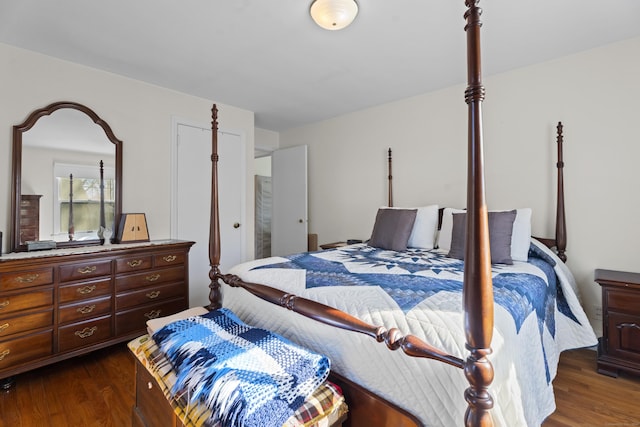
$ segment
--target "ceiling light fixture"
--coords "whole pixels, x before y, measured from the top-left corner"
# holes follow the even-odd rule
[[[344,28],[351,24],[358,13],[358,5],[356,0],[314,0],[310,7],[310,14],[314,21],[321,27],[328,30],[339,30]]]

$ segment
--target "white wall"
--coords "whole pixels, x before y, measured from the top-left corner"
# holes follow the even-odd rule
[[[635,247],[640,239],[640,196],[636,188],[640,182],[640,134],[638,124],[640,89],[640,37],[560,59],[485,78],[484,127],[487,201],[491,209],[533,207],[533,235],[553,236],[555,216],[555,169],[556,153],[555,130],[558,120],[564,123],[566,204],[568,231],[568,263],[580,286],[586,311],[594,320],[595,306],[600,304],[600,289],[593,281],[593,269],[604,268],[640,271],[640,251]],[[377,208],[386,204],[386,151],[389,146],[394,150],[394,201],[396,206],[411,206],[434,203],[444,206],[463,207],[465,203],[467,112],[463,94],[466,84],[349,114],[280,134],[280,147],[304,144],[309,145],[309,232],[319,233],[319,243],[369,237]],[[598,332],[602,325],[592,320]]]
[[[4,140],[0,145],[0,230],[5,232],[4,251],[8,250],[9,228],[11,217],[11,154],[12,126],[23,122],[34,109],[62,100],[79,102],[91,108],[110,125],[116,136],[123,141],[123,212],[146,212],[151,239],[170,238],[170,187],[171,117],[177,117],[198,123],[210,123],[212,101],[188,95],[131,79],[5,45],[0,43],[0,68],[2,72],[0,91],[2,98],[0,105],[0,130]],[[254,147],[254,112],[218,103],[220,129],[236,131],[245,136],[247,144],[247,164],[252,166]],[[246,218],[253,218],[253,167],[247,167]],[[244,220],[248,224],[246,248],[253,248],[253,221]],[[250,258],[254,249],[249,249]]]

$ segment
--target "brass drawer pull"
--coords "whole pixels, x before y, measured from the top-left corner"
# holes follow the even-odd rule
[[[11,350],[7,349],[1,352],[0,353],[0,361],[1,361],[11,352],[9,351]]]
[[[95,309],[96,305],[88,305],[77,309],[77,313],[78,312],[82,314],[86,314],[90,313]]]
[[[96,332],[98,328],[97,326],[94,326],[90,328],[89,327],[85,328],[81,331],[77,331],[76,330],[75,335],[82,339],[87,338],[91,336]]]
[[[141,260],[130,260],[132,261],[128,261],[127,264],[129,267],[133,268],[141,265],[143,261]]]
[[[145,280],[146,279],[149,282],[154,282],[158,280],[161,276],[160,274],[154,274],[152,275],[146,276]]]
[[[159,317],[161,313],[161,310],[152,310],[152,311],[145,313],[144,315],[148,320],[154,319]]]
[[[640,327],[638,324],[634,323],[631,323],[626,322],[616,325],[617,330],[618,329],[629,328],[640,329]]]
[[[172,262],[176,260],[177,256],[173,255],[166,255],[168,256],[164,256],[163,259],[166,262]]]
[[[85,266],[87,267],[78,268],[77,271],[78,273],[83,274],[88,274],[93,272],[96,271],[97,267],[95,266]]]
[[[161,292],[157,290],[147,293],[146,296],[150,299],[154,299],[160,296]]]
[[[9,305],[10,303],[10,301],[8,300],[6,300],[0,303],[0,309],[1,309]]]
[[[2,325],[0,325],[0,332],[2,332],[8,328],[10,327],[9,323],[5,323]]]
[[[20,276],[16,278],[16,282],[17,281],[21,283],[31,283],[35,281],[39,276],[40,275],[36,273],[34,274],[29,274],[25,276]]]
[[[89,294],[93,292],[96,288],[96,285],[88,285],[77,289],[77,292],[83,295]]]

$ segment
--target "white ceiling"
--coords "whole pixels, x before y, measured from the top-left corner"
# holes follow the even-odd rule
[[[343,31],[327,31],[315,26],[308,13],[310,0],[0,0],[0,42],[35,51],[255,112],[257,127],[279,131],[395,100],[466,82],[464,15],[464,0],[359,0],[360,12],[354,23]],[[482,16],[483,71],[485,76],[563,56],[640,35],[640,0],[481,0]]]

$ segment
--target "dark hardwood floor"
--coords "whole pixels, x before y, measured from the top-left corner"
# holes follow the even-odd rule
[[[0,427],[14,427],[103,426],[124,427],[131,426],[131,414],[135,398],[134,387],[134,361],[125,344],[120,344],[107,349],[101,350],[19,375],[15,377],[16,385],[8,391],[0,394]]]
[[[16,376],[16,386],[8,392],[0,393],[0,426],[14,427],[79,426],[103,426],[126,427],[131,426],[131,413],[134,402],[134,362],[124,343],[110,348]],[[563,353],[559,368],[559,373],[554,383],[558,410],[543,424],[543,427],[609,427],[640,426],[640,378],[623,375],[616,379],[597,374],[595,370],[595,352],[588,350],[577,350]]]

